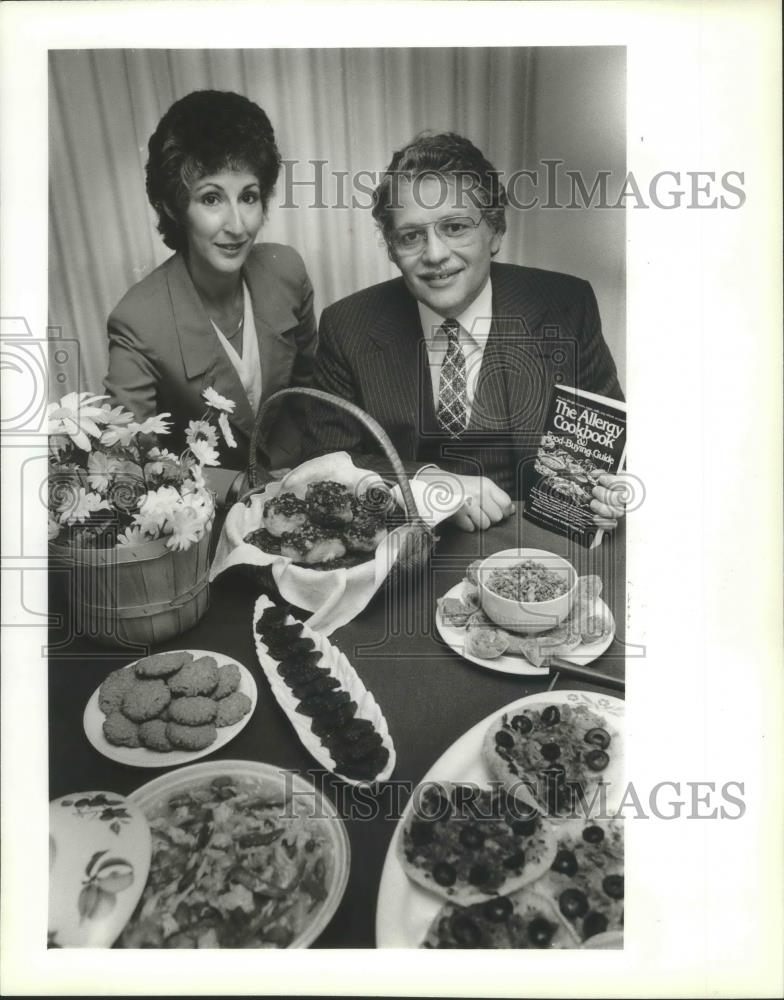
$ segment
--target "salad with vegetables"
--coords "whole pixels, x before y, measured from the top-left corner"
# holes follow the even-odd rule
[[[329,893],[334,868],[333,847],[325,819],[307,816],[307,803],[284,793],[284,788],[248,778],[227,775],[195,782],[193,786],[167,795],[146,812],[152,833],[153,851],[149,877],[140,901],[118,944],[127,948],[287,948],[313,922]]]

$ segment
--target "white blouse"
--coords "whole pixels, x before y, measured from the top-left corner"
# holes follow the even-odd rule
[[[253,414],[257,412],[262,393],[262,378],[259,351],[251,298],[247,285],[243,281],[244,312],[242,357],[238,353],[215,323],[211,321],[219,340],[238,375],[249,401]]]

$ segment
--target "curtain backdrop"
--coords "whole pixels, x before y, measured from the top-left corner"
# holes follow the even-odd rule
[[[601,48],[166,50],[66,50],[50,52],[50,192],[49,323],[80,344],[78,364],[64,365],[64,376],[52,382],[54,396],[73,389],[100,391],[107,364],[106,318],[124,292],[170,255],[158,234],[143,186],[148,141],[164,111],[176,100],[195,89],[235,90],[261,104],[271,119],[283,158],[292,161],[280,177],[261,239],[294,245],[304,258],[314,286],[317,312],[344,295],[395,275],[367,208],[374,176],[386,166],[393,151],[422,129],[454,130],[470,137],[501,172],[539,170],[539,187],[520,185],[519,201],[545,197],[543,159],[563,160],[562,170],[581,170],[589,185],[599,170],[611,171],[610,191],[620,190],[625,170],[625,49]],[[625,358],[625,230],[623,209],[549,209],[509,210],[508,230],[498,259],[577,274],[594,284],[606,336],[622,376]],[[561,203],[569,202],[568,186],[559,185]]]

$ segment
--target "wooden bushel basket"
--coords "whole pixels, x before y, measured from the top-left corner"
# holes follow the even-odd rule
[[[137,546],[118,546],[108,549],[50,546],[50,555],[69,568],[72,621],[75,632],[105,644],[137,644],[155,646],[188,630],[203,617],[209,606],[208,569],[211,530],[207,530],[201,540],[183,551],[172,551],[166,547],[164,539],[159,539]]]

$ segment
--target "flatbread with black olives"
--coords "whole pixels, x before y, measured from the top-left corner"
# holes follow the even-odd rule
[[[560,919],[582,943],[602,936],[614,934],[619,945],[623,928],[624,906],[624,828],[622,819],[589,818],[567,822],[559,829],[557,853],[550,869],[532,888],[551,901]]]
[[[446,900],[465,906],[510,893],[538,879],[549,870],[556,852],[556,833],[548,820],[507,794],[502,789],[479,788],[475,785],[443,781],[425,783],[415,790],[411,809],[406,815],[398,842],[398,858],[408,877]]]
[[[585,803],[590,805],[604,790],[599,787],[615,772],[611,766],[620,756],[621,738],[609,720],[582,703],[560,703],[534,706],[501,715],[489,727],[483,742],[483,756],[492,774],[499,779],[510,792],[551,816],[568,816]]]
[[[561,949],[578,947],[573,933],[557,915],[550,900],[538,894],[530,887],[506,896],[500,896],[464,908],[448,902],[440,909],[429,928],[421,947],[432,949],[466,948],[515,949]]]

